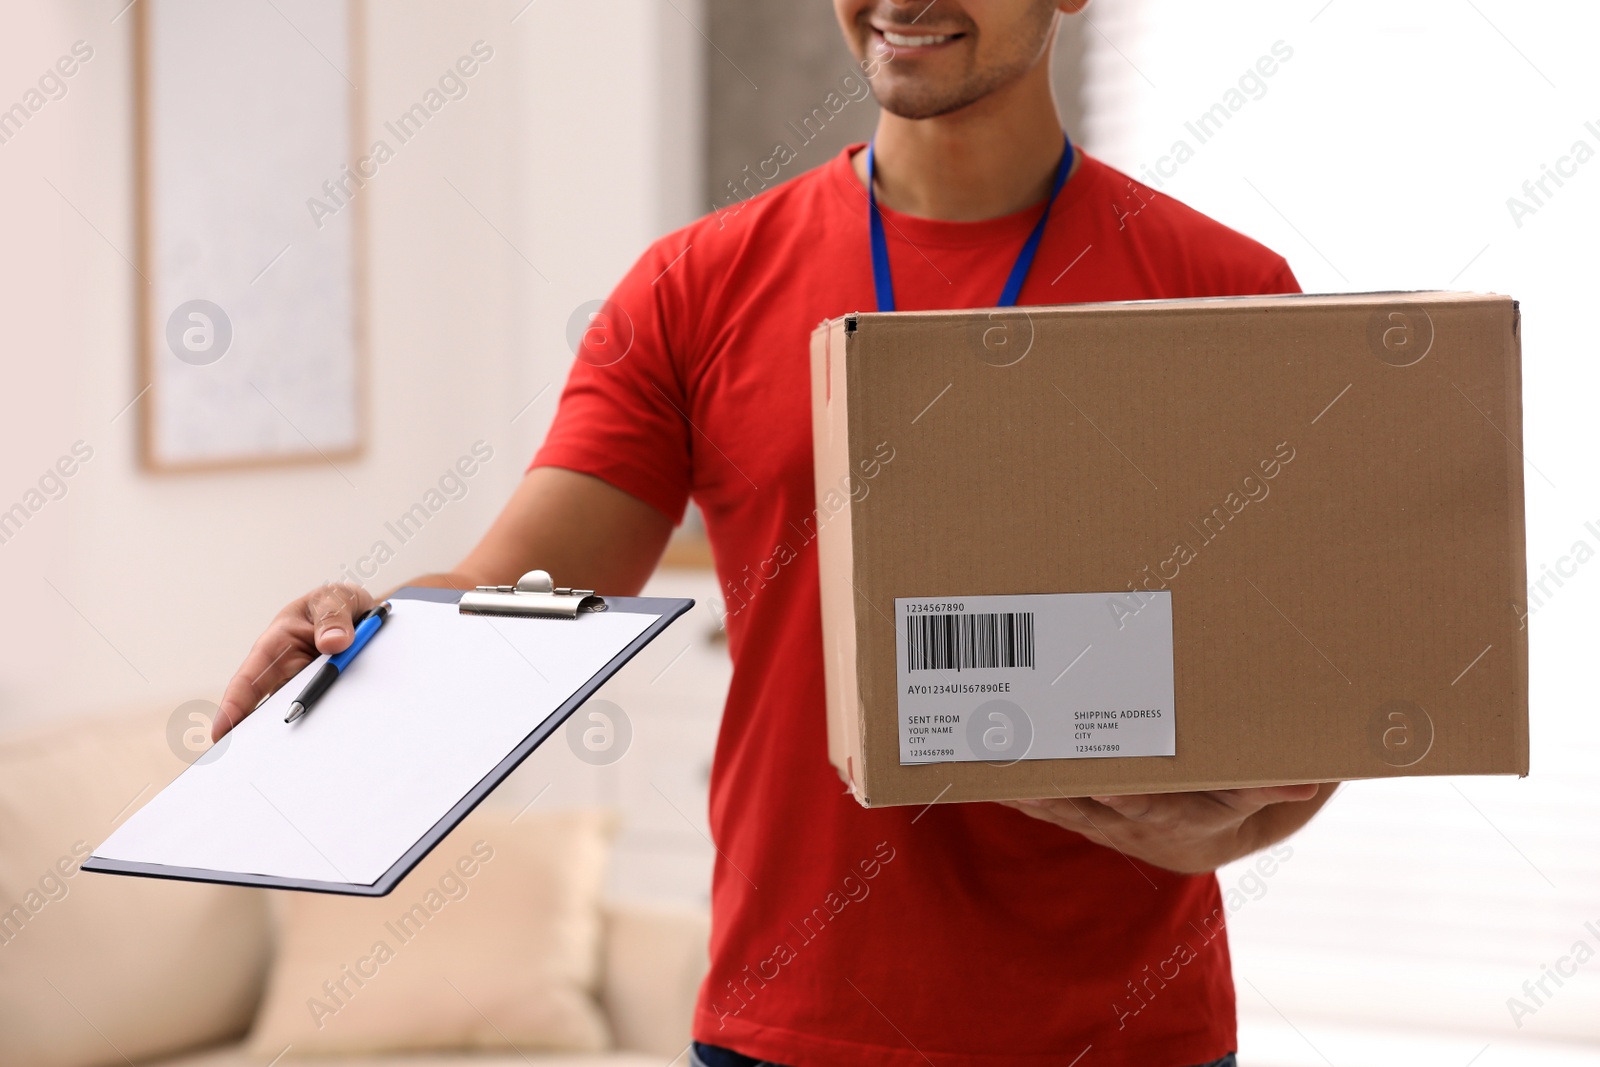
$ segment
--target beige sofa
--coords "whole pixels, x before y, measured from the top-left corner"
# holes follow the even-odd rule
[[[82,857],[128,814],[183,769],[181,731],[193,725],[166,710],[79,722],[0,738],[0,1063],[8,1067],[89,1067],[117,1064],[241,1067],[307,1061],[291,1047],[282,1060],[245,1042],[271,977],[284,893],[78,872]],[[596,901],[595,968],[582,995],[594,999],[610,1033],[609,1049],[598,1053],[544,1052],[521,1045],[499,1051],[429,1051],[314,1060],[320,1062],[441,1067],[446,1064],[653,1065],[685,1062],[692,1002],[706,967],[707,924],[705,915]]]

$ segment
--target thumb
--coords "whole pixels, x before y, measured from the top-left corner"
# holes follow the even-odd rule
[[[348,647],[354,636],[355,620],[372,606],[372,597],[363,587],[345,584],[325,586],[309,596],[306,602],[306,614],[313,627],[313,643],[317,652],[331,654],[339,652]]]

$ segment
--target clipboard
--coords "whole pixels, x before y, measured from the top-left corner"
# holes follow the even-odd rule
[[[283,724],[281,709],[327,657],[320,655],[264,702],[233,731],[118,827],[81,865],[82,871],[373,897],[387,895],[452,830],[619,669],[695,603],[688,598],[598,597],[592,591],[555,588],[545,572],[533,571],[515,586],[483,587],[469,591],[406,586],[389,596],[395,607],[388,624],[315,708],[293,724]],[[298,812],[323,812],[315,805],[338,803],[340,782],[312,780],[310,796],[269,796],[254,779],[249,785],[339,876],[331,878],[282,873],[286,868],[318,866],[309,853],[235,864],[168,862],[176,854],[248,852],[248,820],[234,823],[228,811],[199,811],[197,799],[220,794],[266,829],[276,826],[238,782],[255,760],[257,774],[302,773],[281,758],[294,750],[295,739],[266,732],[322,723],[325,739],[302,751],[335,768],[341,753],[327,749],[340,741],[353,750],[349,764],[370,780],[382,770],[352,732],[376,722],[371,693],[403,690],[409,678],[437,689],[442,682],[428,673],[453,669],[415,645],[426,629],[481,646],[475,651],[489,661],[516,664],[489,635],[491,630],[542,678],[527,652],[540,642],[563,645],[562,661],[547,664],[561,693],[576,678],[576,687],[548,712],[517,707],[515,697],[494,702],[491,735],[472,756],[481,763],[494,758],[481,775],[464,756],[450,765],[446,781],[426,785],[449,792],[469,778],[477,779],[433,818],[430,810],[409,813],[411,827],[432,821],[391,863],[385,853],[369,855],[360,862],[377,877],[344,876],[344,869],[282,810],[292,801]],[[398,718],[418,726],[417,737],[373,739],[425,770],[437,747],[442,763],[461,754],[447,751],[451,739],[466,747],[471,729],[488,728],[467,709],[465,728],[450,708],[428,708],[418,704]],[[330,816],[366,831],[371,827],[359,805],[379,802],[355,794],[345,797],[358,809]],[[284,853],[294,851],[293,838],[280,827],[272,832]],[[414,835],[399,822],[386,835],[403,843]],[[609,644],[587,639],[585,624],[589,624],[613,639]],[[228,757],[254,741],[260,747],[229,765]],[[363,683],[358,667],[390,666],[385,676],[369,670]],[[429,727],[460,733],[428,737]],[[326,825],[311,826],[329,844]],[[482,687],[507,686],[474,676]],[[406,636],[406,618],[414,622],[410,641]],[[381,848],[363,840],[358,848]],[[571,654],[584,641],[593,646]]]

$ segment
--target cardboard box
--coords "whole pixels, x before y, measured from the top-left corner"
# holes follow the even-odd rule
[[[1423,292],[1160,301],[983,311],[854,314],[819,325],[812,342],[813,415],[830,758],[864,806],[1207,789],[1413,775],[1528,773],[1526,593],[1518,307],[1508,296]]]

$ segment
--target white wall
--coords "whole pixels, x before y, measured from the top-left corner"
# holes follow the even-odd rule
[[[215,699],[257,632],[282,603],[355,562],[383,537],[397,552],[367,583],[376,590],[455,562],[497,511],[547,426],[567,363],[566,318],[581,301],[603,295],[649,239],[692,216],[698,183],[698,36],[685,19],[696,6],[659,0],[581,4],[573,0],[370,4],[363,85],[370,128],[403,109],[480,37],[496,49],[462,101],[455,102],[362,191],[369,222],[370,435],[365,457],[333,470],[320,464],[240,473],[152,475],[136,467],[136,409],[117,415],[137,393],[134,311],[143,283],[136,271],[131,159],[130,24],[123,0],[18,0],[0,18],[0,107],[10,106],[73,41],[88,41],[95,55],[0,151],[0,382],[0,510],[21,499],[48,466],[81,438],[95,454],[0,552],[0,729],[133,704],[173,707],[192,698]],[[400,546],[382,524],[409,507],[479,438],[493,446],[494,457],[415,539]]]

